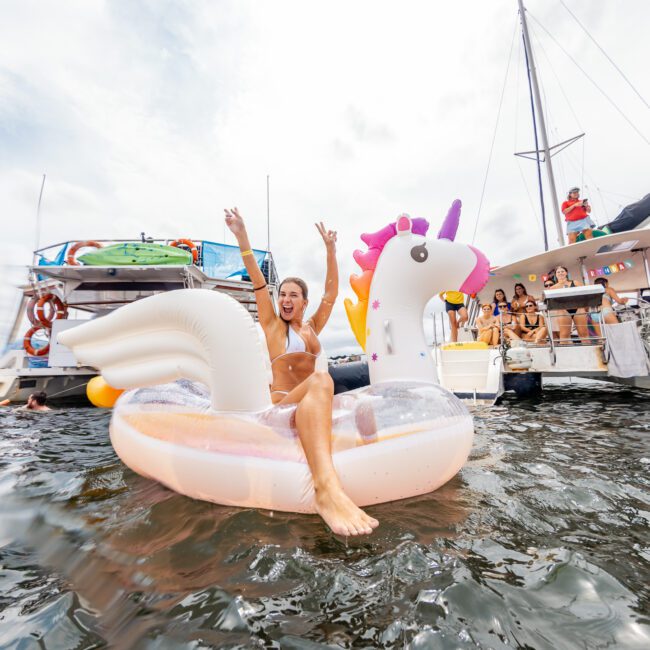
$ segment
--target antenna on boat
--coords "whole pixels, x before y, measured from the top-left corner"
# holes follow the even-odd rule
[[[267,173],[266,181],[267,205],[267,245],[266,247],[267,253],[270,249],[270,177]]]
[[[542,153],[546,167],[550,194],[553,207],[558,242],[561,247],[565,245],[562,219],[560,215],[559,205],[552,164],[552,156],[584,136],[584,133],[549,147],[544,114],[530,38],[526,17],[526,10],[522,0],[518,0],[519,10],[522,27],[523,38],[527,61],[530,83],[539,121],[542,148],[531,151],[516,153],[515,155],[536,160]],[[541,192],[541,178],[540,180],[540,194]],[[536,158],[531,158],[534,153]]]
[[[45,182],[46,178],[46,174],[44,172],[42,179],[38,202],[37,206],[36,221],[35,243],[34,252],[38,250],[40,243],[40,224],[41,222],[40,217],[41,205]],[[34,253],[34,262],[36,256]]]

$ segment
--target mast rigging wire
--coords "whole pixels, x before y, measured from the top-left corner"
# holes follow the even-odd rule
[[[472,245],[475,240],[483,202],[495,142],[496,138],[504,96],[509,72],[517,27],[517,21],[515,21],[507,65],[502,89],[499,104],[488,160],[486,171],[483,183],[479,205],[472,238]]]
[[[644,142],[650,146],[650,141],[636,126],[627,116],[618,105],[592,78],[573,57],[555,38],[544,26],[539,20],[528,11],[528,15],[542,28],[551,39],[595,87],[610,103],[637,133],[642,138]]]
[[[560,0],[561,4],[590,39],[598,48],[626,82],[639,98],[644,103],[646,107],[650,109],[650,105],[639,92],[633,84],[605,51],[602,47],[573,13],[565,3],[564,0]]]

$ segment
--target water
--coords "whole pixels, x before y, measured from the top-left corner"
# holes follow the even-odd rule
[[[344,647],[367,648],[650,648],[650,404],[645,393],[602,384],[551,387],[538,401],[508,400],[501,406],[476,412],[477,437],[470,461],[458,476],[434,494],[369,509],[382,525],[370,539],[343,540],[330,535],[317,517],[226,508],[186,499],[132,473],[116,457],[107,438],[108,412],[81,407],[46,415],[2,413],[0,422],[0,647],[5,648],[300,648]]]

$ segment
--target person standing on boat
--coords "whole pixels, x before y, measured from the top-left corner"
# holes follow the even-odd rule
[[[584,344],[588,343],[589,335],[587,323],[587,311],[583,308],[560,310],[555,311],[553,316],[559,328],[559,334],[560,344],[571,344],[571,337],[572,321],[575,323],[578,334]],[[581,282],[570,279],[568,269],[563,266],[557,266],[554,274],[558,282],[550,289],[564,289],[579,286],[583,286]]]
[[[450,342],[457,342],[458,336],[458,329],[468,321],[468,313],[465,304],[465,295],[459,291],[443,291],[438,295],[444,301],[446,311],[448,315],[450,327]]]
[[[577,187],[572,187],[568,193],[567,200],[563,202],[561,208],[567,223],[567,234],[569,241],[569,245],[575,243],[579,234],[582,233],[586,239],[593,238],[593,229],[594,225],[589,215],[591,212],[591,207],[587,199],[579,199],[580,189]]]
[[[236,237],[247,272],[252,281],[258,312],[259,321],[265,336],[271,361],[272,373],[271,397],[274,405],[298,404],[295,411],[295,425],[312,475],[316,510],[335,534],[350,536],[368,534],[378,525],[378,521],[356,506],[344,492],[334,466],[331,453],[333,382],[328,372],[316,371],[316,358],[322,352],[318,337],[330,317],[338,292],[338,268],[336,258],[336,231],[327,230],[322,223],[316,225],[325,245],[327,264],[325,292],[316,311],[305,321],[305,313],[308,303],[308,287],[300,278],[287,278],[280,284],[277,314],[267,288],[266,280],[252,252],[244,221],[237,209],[225,210],[226,225]]]
[[[605,278],[599,277],[594,280],[594,284],[599,284],[603,286],[604,290],[600,308],[598,312],[593,312],[591,316],[598,337],[602,336],[600,323],[611,324],[618,324],[619,320],[613,309],[613,302],[623,305],[627,303],[629,299],[626,297],[620,297],[615,290],[609,287],[609,281]]]

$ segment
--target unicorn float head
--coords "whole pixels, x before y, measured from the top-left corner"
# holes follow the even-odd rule
[[[412,219],[405,214],[375,233],[365,233],[360,236],[369,249],[365,252],[357,250],[352,254],[362,270],[361,275],[351,275],[350,283],[358,299],[356,305],[349,299],[345,299],[345,309],[356,339],[367,354],[371,383],[395,381],[435,381],[437,377],[435,366],[425,339],[422,318],[425,306],[432,297],[443,291],[454,290],[469,294],[477,293],[486,285],[489,275],[489,263],[484,254],[472,246],[454,241],[460,220],[461,200],[454,200],[436,239],[426,237],[430,223],[421,218]]]

